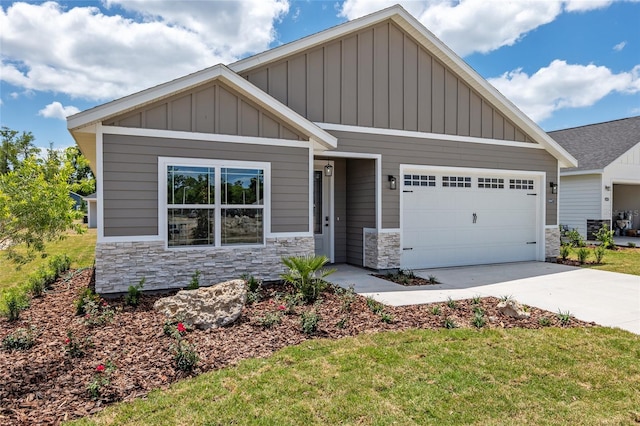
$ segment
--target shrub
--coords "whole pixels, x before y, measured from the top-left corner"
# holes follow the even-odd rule
[[[438,317],[441,313],[441,309],[440,306],[436,305],[435,305],[431,308],[431,313],[434,315],[438,315]]]
[[[477,295],[472,298],[472,302],[474,305],[478,305],[480,303],[481,297],[478,295]]]
[[[613,237],[614,231],[609,229],[608,225],[605,223],[599,228],[597,232],[593,233],[594,236],[601,244],[605,249],[611,249],[615,248],[615,242]]]
[[[65,254],[60,255],[56,255],[49,261],[49,265],[50,269],[54,272],[56,276],[60,276],[64,272],[68,271],[70,267],[71,263],[71,259]]]
[[[85,306],[88,301],[92,301],[96,303],[96,304],[100,302],[100,297],[90,288],[86,287],[81,289],[78,293],[78,298],[74,300],[74,304],[76,312],[76,315],[80,316],[85,314],[86,312]]]
[[[457,304],[455,300],[454,300],[450,297],[448,297],[447,302],[446,301],[448,307],[452,309],[456,309],[457,308]]]
[[[2,348],[8,351],[15,350],[27,350],[35,345],[35,340],[37,336],[37,331],[35,327],[32,326],[28,328],[18,328],[13,332],[3,338],[2,343]]]
[[[335,290],[340,300],[341,304],[340,308],[342,312],[347,313],[351,312],[352,305],[356,298],[356,294],[354,290],[354,286],[352,284],[346,289],[339,287]]]
[[[193,326],[186,322],[185,323],[184,315],[180,314],[166,320],[165,321],[163,327],[163,333],[164,335],[177,338],[185,334],[185,333],[193,330]]]
[[[146,279],[143,277],[137,285],[130,285],[128,288],[128,292],[125,298],[125,302],[127,305],[136,307],[139,304],[142,293],[142,289]]]
[[[546,327],[550,325],[551,323],[550,319],[548,317],[544,316],[543,316],[539,318],[538,322],[540,326]]]
[[[577,250],[577,254],[578,260],[580,264],[584,264],[589,255],[589,252],[587,248],[583,247],[582,247]]]
[[[199,289],[200,285],[199,281],[201,273],[198,269],[193,274],[190,281],[189,285],[185,288],[188,290],[194,290]]]
[[[267,312],[263,317],[258,318],[258,322],[262,327],[266,328],[270,328],[281,323],[282,319],[282,314],[279,312]]]
[[[240,277],[245,281],[245,283],[247,290],[247,294],[246,303],[251,304],[260,301],[260,289],[262,285],[262,281],[257,279],[253,276],[248,274],[244,274]]]
[[[97,400],[101,396],[103,387],[108,386],[110,382],[110,377],[115,368],[115,366],[109,361],[105,364],[100,364],[95,368],[95,372],[93,377],[91,381],[87,384],[87,390],[92,399]]]
[[[35,298],[42,296],[44,292],[46,287],[44,279],[38,275],[34,274],[28,278],[27,283],[27,289],[30,294]]]
[[[628,247],[631,248],[636,248],[636,243],[632,242],[628,242]]]
[[[342,317],[336,324],[336,327],[340,329],[341,329],[345,328],[348,322],[348,318],[345,316],[346,317]]]
[[[335,271],[335,269],[327,270],[320,269],[330,260],[325,256],[293,256],[282,258],[283,264],[289,269],[287,273],[281,275],[281,278],[286,282],[294,286],[297,292],[301,293],[305,302],[310,303],[315,301],[326,287],[328,283],[323,279]]]
[[[560,254],[562,261],[566,261],[569,256],[571,252],[571,248],[569,244],[562,244],[560,247]]]
[[[193,371],[198,362],[199,358],[194,346],[185,341],[180,338],[179,337],[173,345],[172,343],[171,349],[174,354],[174,360],[175,366],[179,371],[189,372]]]
[[[429,275],[428,278],[428,282],[431,284],[438,284],[440,283],[438,279],[433,275]]]
[[[318,325],[321,319],[317,312],[315,311],[303,312],[301,316],[301,329],[303,333],[307,335],[311,335],[315,334],[318,328]]]
[[[486,321],[484,317],[484,313],[480,311],[476,311],[474,314],[474,319],[473,317],[472,324],[477,328],[482,328],[486,323]]]
[[[92,327],[103,325],[112,321],[115,313],[112,307],[98,297],[97,301],[92,298],[86,298],[84,304],[85,315],[83,319],[85,325]]]
[[[1,306],[0,304],[0,310],[4,316],[6,316],[9,321],[15,321],[19,319],[21,312],[29,307],[29,301],[27,296],[22,289],[12,289],[4,294]]]
[[[594,254],[595,260],[597,264],[600,264],[606,253],[606,247],[602,244],[595,247],[594,248]]]
[[[369,309],[375,314],[380,314],[384,309],[384,305],[377,301],[371,297],[367,297],[366,299],[366,303]]]
[[[562,230],[562,237],[566,238],[569,242],[572,247],[584,247],[586,244],[583,238],[577,229],[573,228],[575,229],[569,230]]]
[[[562,312],[564,311],[559,310],[557,314],[557,316],[562,326],[565,326],[569,324],[571,319],[571,315],[569,311]]]
[[[89,337],[88,337],[81,341],[78,337],[77,338],[71,330],[67,330],[67,338],[65,339],[63,348],[65,353],[73,358],[79,358],[84,357],[87,348],[91,347],[91,341]]]
[[[445,318],[443,322],[443,326],[447,329],[452,329],[457,328],[457,325],[454,320],[448,317],[446,318]]]
[[[381,321],[388,324],[393,322],[393,315],[387,312],[384,311],[380,313]]]

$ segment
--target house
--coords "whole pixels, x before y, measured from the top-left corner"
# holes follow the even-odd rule
[[[97,228],[97,197],[96,193],[93,193],[83,197],[84,200],[87,204],[87,222],[88,228],[92,229],[93,228]]]
[[[83,196],[73,191],[69,191],[69,196],[73,201],[74,202],[73,209],[76,210],[80,210],[82,207]]]
[[[559,191],[561,199],[560,208],[560,224],[571,229],[575,228],[587,239],[595,240],[593,233],[605,223],[618,234],[636,234],[640,224],[638,213],[640,209],[640,116],[549,132],[550,136],[555,140],[579,161],[579,167],[561,171]]]
[[[574,158],[403,8],[397,5],[228,65],[218,65],[68,117],[68,128],[85,156],[90,160],[97,179],[96,290],[103,293],[121,292],[144,276],[146,290],[185,286],[196,269],[201,271],[205,282],[236,278],[245,272],[266,280],[280,278],[282,255],[326,254],[333,263],[347,263],[377,270],[432,267],[537,260],[557,256],[559,242],[557,197],[552,188],[558,181],[559,168],[577,165]]]

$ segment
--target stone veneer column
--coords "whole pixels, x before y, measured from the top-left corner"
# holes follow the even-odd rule
[[[554,262],[559,255],[560,243],[560,231],[557,226],[552,228],[545,228],[545,257],[546,261]]]
[[[284,269],[280,259],[285,256],[314,254],[314,237],[281,237],[267,238],[265,246],[257,247],[241,246],[217,248],[180,248],[166,249],[164,241],[97,243],[96,248],[96,292],[101,293],[117,293],[126,292],[129,286],[137,283],[145,277],[144,290],[159,290],[186,287],[195,271],[201,270],[200,284],[206,286],[231,279],[235,279],[246,273],[266,281],[277,280]]]
[[[396,269],[400,267],[400,233],[396,231],[387,231],[385,230],[379,231],[375,229],[366,228],[364,231],[364,266],[376,270],[383,270]]]

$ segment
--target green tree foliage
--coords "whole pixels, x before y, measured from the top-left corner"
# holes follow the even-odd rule
[[[44,252],[46,242],[62,237],[66,230],[73,229],[81,233],[81,226],[73,224],[79,213],[73,210],[74,201],[69,197],[69,181],[73,168],[70,163],[61,161],[61,155],[51,148],[45,160],[38,159],[33,149],[21,144],[24,149],[15,156],[9,151],[6,172],[0,174],[0,246],[4,247],[9,258],[18,263],[23,263],[33,258],[37,252]],[[3,127],[3,146],[8,146],[6,135],[14,137],[18,134]],[[23,246],[27,250],[15,250],[19,246]]]
[[[16,131],[3,126],[0,130],[0,137],[2,138],[0,146],[0,175],[5,174],[16,168],[27,158],[37,154],[40,150],[32,143],[35,139],[31,132],[22,132],[22,134]]]
[[[74,146],[65,149],[64,154],[64,160],[72,165],[72,173],[70,174],[69,181],[71,191],[84,196],[94,193],[96,190],[95,178],[89,166],[89,162],[81,153],[78,147]]]

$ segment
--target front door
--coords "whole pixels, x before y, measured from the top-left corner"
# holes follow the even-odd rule
[[[331,182],[332,176],[326,176],[325,167],[328,163],[333,171],[333,166],[332,162],[315,162],[314,165],[313,220],[315,245],[315,255],[325,255],[333,263],[332,228],[333,222],[331,218]]]

